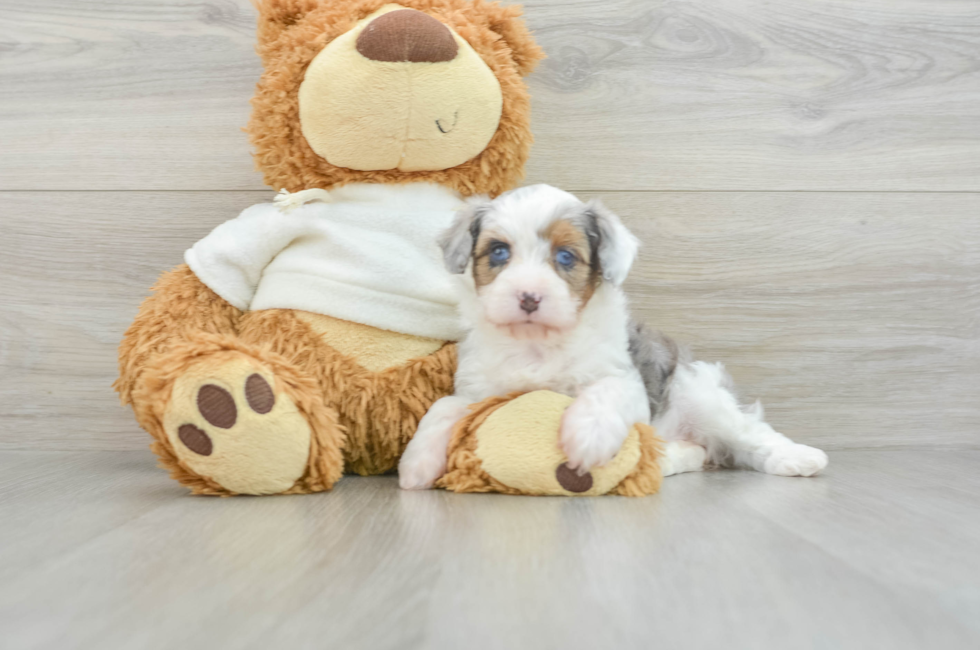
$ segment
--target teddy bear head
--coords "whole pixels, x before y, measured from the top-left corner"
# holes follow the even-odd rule
[[[520,19],[520,8],[476,0],[265,0],[256,3],[259,10],[258,49],[265,68],[252,102],[253,112],[248,128],[258,166],[270,186],[292,192],[310,188],[328,188],[352,182],[399,183],[423,181],[439,183],[466,195],[502,193],[519,182],[532,140],[529,121],[529,98],[523,79],[543,55]]]

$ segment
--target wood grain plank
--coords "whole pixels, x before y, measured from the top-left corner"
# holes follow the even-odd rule
[[[775,648],[972,648],[980,637],[975,589],[980,573],[974,550],[980,538],[977,490],[960,488],[975,482],[978,451],[833,452],[827,475],[804,481],[729,470],[669,477],[660,495],[639,499],[614,498],[556,499],[398,491],[394,477],[346,477],[332,493],[261,499],[177,498],[148,452],[26,453],[45,470],[0,487],[0,520],[19,522],[19,531],[4,530],[0,558],[0,626],[10,647],[215,647],[472,648],[680,647]],[[26,452],[0,452],[0,469],[10,456]]]
[[[261,175],[254,171],[246,135],[241,132],[251,110],[248,103],[261,70],[254,48],[255,11],[248,0],[214,0],[190,3],[173,0],[107,0],[81,3],[73,0],[5,1],[0,7],[0,82],[4,95],[0,110],[0,186],[4,189],[262,189]]]
[[[150,439],[137,428],[130,412],[119,405],[111,385],[117,375],[115,348],[158,275],[182,262],[183,251],[213,228],[250,205],[272,198],[271,191],[259,192],[178,193],[88,192],[3,194],[5,238],[0,239],[0,360],[4,372],[0,379],[0,447],[23,449],[137,449],[146,447]]]
[[[830,448],[980,446],[980,220],[980,194],[747,193],[610,193],[601,195],[646,242],[628,285],[636,312],[644,320],[693,345],[701,357],[726,362],[745,398],[762,398],[774,425],[801,441]],[[270,192],[29,193],[2,193],[5,232],[0,248],[0,449],[135,449],[149,442],[108,388],[116,375],[115,348],[154,279],[180,261],[184,248],[248,205],[270,199]]]
[[[604,195],[609,206],[622,213],[645,245],[628,285],[639,318],[691,344],[700,358],[726,362],[743,397],[762,400],[772,423],[792,437],[831,447],[962,444],[980,447],[980,220],[980,194],[623,193]]]
[[[550,57],[530,79],[534,100],[536,144],[529,170],[529,179],[581,190],[980,190],[980,17],[972,3],[953,0],[718,0],[712,2],[664,0],[531,0],[526,3],[526,18]],[[0,120],[0,189],[260,189],[261,177],[253,171],[244,134],[249,99],[261,68],[253,52],[254,12],[247,0],[212,0],[201,2],[110,0],[90,4],[63,0],[7,0],[0,8],[0,85],[4,90]]]
[[[758,0],[684,1],[619,0],[528,3],[528,18],[549,58],[533,81],[537,144],[530,167],[531,177],[575,189],[776,190],[976,190],[980,163],[980,114],[974,108],[980,99],[980,16],[971,2],[914,0]]]
[[[0,452],[0,507],[4,524],[0,529],[0,583],[38,571],[53,559],[94,542],[107,533],[154,510],[186,495],[186,489],[168,478],[167,472],[154,467],[155,459],[148,450],[117,452],[40,452],[34,451]]]

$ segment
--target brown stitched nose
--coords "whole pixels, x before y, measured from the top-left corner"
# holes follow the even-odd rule
[[[520,308],[528,314],[530,314],[537,310],[541,301],[541,297],[528,293],[522,293],[520,303]]]
[[[356,47],[359,53],[371,60],[389,62],[439,62],[452,60],[456,57],[458,46],[448,28],[438,20],[417,10],[403,9],[387,13],[370,22],[357,38]]]

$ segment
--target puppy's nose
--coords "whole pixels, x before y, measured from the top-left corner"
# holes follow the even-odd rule
[[[370,22],[357,38],[356,48],[363,56],[374,61],[393,62],[439,62],[453,60],[456,56],[458,47],[448,28],[438,20],[420,11],[409,9],[403,9],[387,13]]]
[[[528,314],[530,314],[537,310],[541,301],[541,297],[530,293],[521,293],[520,308]]]

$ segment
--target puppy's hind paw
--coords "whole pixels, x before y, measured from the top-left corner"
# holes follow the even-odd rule
[[[706,448],[688,441],[681,440],[666,442],[660,462],[663,476],[668,476],[683,473],[703,470],[706,457]]]
[[[431,488],[438,479],[446,472],[446,460],[444,454],[439,454],[426,451],[419,451],[412,453],[411,447],[401,459],[398,467],[399,485],[402,490],[423,490]]]
[[[825,468],[828,463],[827,454],[821,450],[803,444],[791,444],[777,447],[773,450],[765,461],[764,468],[766,473],[782,476],[802,476],[807,477],[815,475]]]

